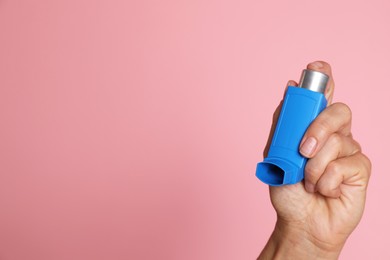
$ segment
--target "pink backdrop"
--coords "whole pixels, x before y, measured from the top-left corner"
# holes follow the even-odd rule
[[[181,1],[69,0],[65,1],[39,0],[0,0],[0,259],[58,260],[65,259],[255,259],[273,229],[275,214],[269,202],[267,187],[255,178],[254,173],[267,137],[272,113],[280,99],[288,79],[298,80],[301,71],[309,61],[324,59],[333,65],[336,84],[335,100],[347,103],[354,112],[353,132],[373,162],[373,169],[365,215],[345,247],[340,259],[390,259],[388,240],[390,229],[388,150],[390,143],[389,104],[390,48],[390,0],[321,1],[239,1],[205,0]]]

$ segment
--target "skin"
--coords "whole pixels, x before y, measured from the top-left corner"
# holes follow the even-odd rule
[[[334,84],[330,65],[322,60],[308,64],[307,68],[325,73],[330,77],[325,94],[328,101],[328,106],[310,125],[303,138],[300,147],[300,153],[309,159],[305,169],[305,178],[303,182],[297,184],[278,187],[270,187],[270,197],[277,214],[277,221],[273,233],[258,259],[337,259],[348,237],[358,224],[363,214],[366,196],[367,187],[371,171],[371,164],[369,159],[362,153],[360,145],[353,139],[351,131],[351,111],[348,106],[342,103],[332,103]],[[275,111],[269,139],[263,155],[267,155],[272,136],[281,106],[281,103]],[[297,85],[296,81],[289,81],[287,85]]]

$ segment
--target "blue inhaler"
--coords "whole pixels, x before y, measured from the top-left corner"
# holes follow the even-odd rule
[[[256,175],[261,181],[269,185],[278,186],[298,183],[304,178],[304,169],[308,158],[303,157],[299,152],[299,146],[304,134],[311,123],[326,106],[327,102],[324,93],[328,80],[328,76],[323,73],[311,70],[303,70],[298,87],[292,86],[288,86],[275,130],[267,157],[261,162],[257,164]]]

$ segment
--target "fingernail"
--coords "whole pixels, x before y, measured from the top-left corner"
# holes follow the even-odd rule
[[[300,153],[306,157],[308,157],[313,153],[315,149],[317,144],[317,140],[313,137],[308,137],[300,148]]]
[[[315,186],[314,184],[309,182],[305,182],[305,187],[306,191],[310,193],[314,193],[315,191]]]
[[[290,80],[287,82],[287,86],[294,86],[294,84],[295,86],[294,81]]]
[[[319,69],[323,67],[323,66],[322,62],[316,61],[311,63],[310,62],[310,67],[314,68],[315,69]]]

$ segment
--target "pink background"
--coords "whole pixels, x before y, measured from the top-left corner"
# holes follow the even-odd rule
[[[350,238],[340,259],[390,259],[388,240],[390,229],[390,197],[388,165],[390,90],[390,0],[321,1],[232,1],[202,0],[134,1],[116,0],[104,1],[0,0],[0,259],[40,259],[256,259],[273,228],[275,215],[269,201],[267,187],[255,178],[254,173],[267,137],[273,110],[280,100],[286,82],[290,79],[298,80],[301,72],[308,62],[320,59],[332,63],[336,84],[335,100],[347,103],[354,112],[353,133],[373,162],[373,169],[365,214],[360,225]]]

